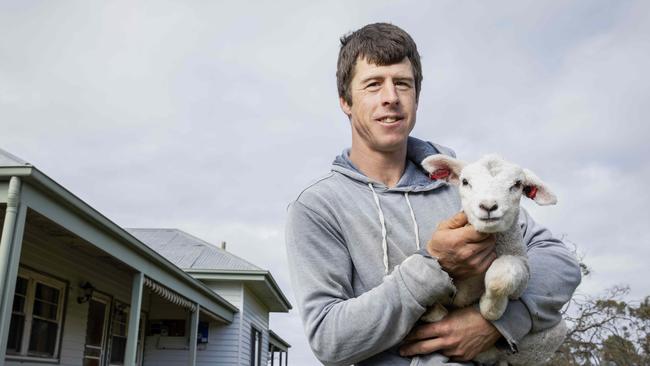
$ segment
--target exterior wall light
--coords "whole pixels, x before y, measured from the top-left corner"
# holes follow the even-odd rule
[[[80,287],[83,291],[83,296],[79,296],[76,301],[80,304],[88,302],[91,298],[95,290],[94,286],[89,282],[84,282]]]

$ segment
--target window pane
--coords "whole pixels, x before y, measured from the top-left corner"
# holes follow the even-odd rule
[[[85,349],[84,353],[84,357],[89,357],[100,358],[101,356],[102,349],[98,347],[90,347],[86,346]]]
[[[35,298],[52,303],[58,303],[59,297],[59,290],[41,283],[37,283],[36,286]]]
[[[33,314],[40,317],[52,320],[57,320],[57,305],[44,302],[35,299],[34,305]]]
[[[53,356],[55,351],[55,345],[58,328],[58,324],[38,319],[33,319],[29,347],[29,353],[40,355]]]
[[[99,360],[97,359],[84,359],[83,364],[83,366],[100,366]]]
[[[114,321],[119,322],[126,323],[127,321],[127,312],[123,310],[121,310],[116,307],[114,310],[114,315],[113,317]]]
[[[111,356],[111,364],[123,364],[124,360],[126,342],[126,338],[120,337],[112,337]]]
[[[27,293],[28,280],[26,278],[18,277],[17,276],[15,293],[18,293],[24,295]]]
[[[28,280],[21,277],[17,277],[16,286],[13,304],[12,308],[14,312],[24,313],[25,297],[27,292]]]
[[[14,296],[12,312],[24,313],[24,308],[25,300],[24,296],[17,294],[14,295]]]
[[[86,339],[86,345],[101,346],[103,337],[105,317],[106,304],[104,303],[93,300],[90,300],[89,305],[87,324]]]
[[[250,366],[259,366],[261,361],[261,354],[262,350],[261,345],[262,335],[260,331],[254,328],[251,328],[251,341]]]
[[[12,314],[9,332],[7,351],[19,352],[20,351],[23,333],[24,325],[24,316],[20,315]]]

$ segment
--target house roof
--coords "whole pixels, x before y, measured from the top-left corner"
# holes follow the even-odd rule
[[[206,281],[233,281],[246,283],[266,304],[270,311],[288,312],[292,307],[270,273],[270,272],[259,267],[227,251],[183,231],[178,229],[143,228],[127,228],[128,232],[139,240],[194,277]]]
[[[291,347],[291,346],[288,342],[283,339],[272,330],[269,330],[269,342],[276,347],[286,352],[289,350],[287,349]]]
[[[57,217],[57,222],[71,231],[84,230],[84,237],[96,247],[155,280],[160,281],[182,295],[200,303],[202,310],[230,323],[238,309],[194,277],[176,266],[164,257],[144,244],[58,183],[27,162],[0,148],[0,187],[7,187],[16,181],[21,191],[21,199],[31,208],[51,219]],[[0,192],[0,200],[2,200],[6,192]],[[106,236],[106,232],[113,235]]]
[[[2,149],[0,149],[0,167],[19,167],[30,166],[30,164],[29,163],[14,155]]]
[[[217,270],[241,270],[258,271],[262,269],[247,261],[237,256],[183,231],[178,229],[159,229],[127,228],[126,230],[141,241],[162,255],[177,266],[185,270],[200,270],[204,269]]]

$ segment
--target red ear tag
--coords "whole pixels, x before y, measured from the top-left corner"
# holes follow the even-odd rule
[[[531,199],[534,199],[536,196],[538,190],[536,186],[528,186],[524,188],[524,192],[527,197]]]
[[[437,169],[429,175],[431,179],[433,179],[438,180],[447,178],[450,174],[450,170],[448,169]]]

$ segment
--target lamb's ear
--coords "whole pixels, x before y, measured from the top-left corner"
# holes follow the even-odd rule
[[[423,168],[427,171],[432,179],[443,180],[458,185],[459,183],[459,176],[461,171],[466,164],[462,161],[442,154],[435,154],[437,155],[432,155],[424,159],[421,164]]]
[[[525,177],[524,186],[524,194],[529,198],[530,198],[540,205],[553,205],[557,203],[557,199],[555,195],[540,178],[531,171],[527,169],[523,169]]]

